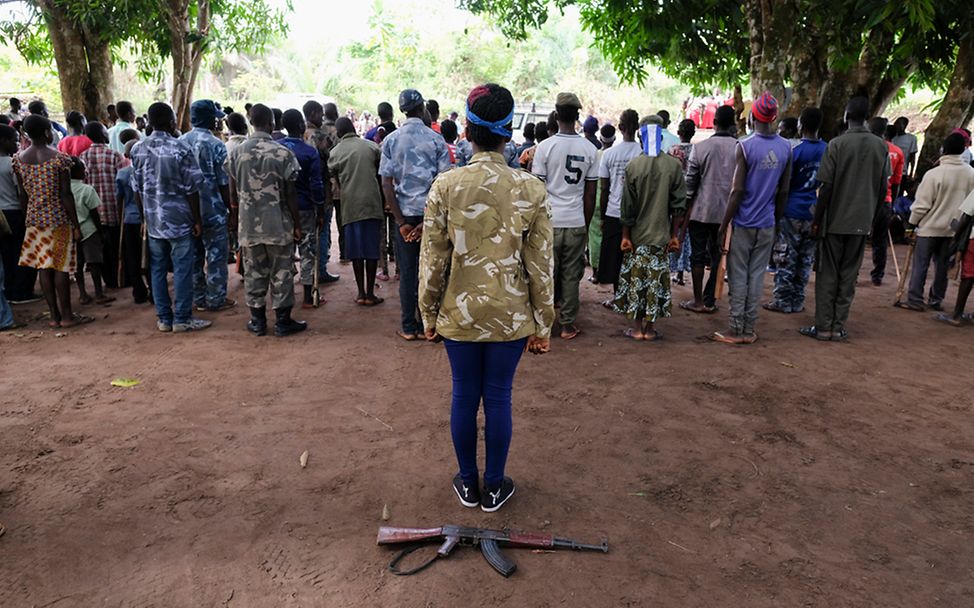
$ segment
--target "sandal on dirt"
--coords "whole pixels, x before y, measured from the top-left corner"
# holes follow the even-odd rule
[[[763,309],[773,312],[781,313],[785,314],[789,314],[793,312],[792,310],[785,308],[781,306],[776,302],[770,302],[763,305]]]
[[[637,336],[635,330],[631,328],[627,328],[622,332],[624,336],[632,340],[637,341],[644,341],[646,338],[644,334]]]
[[[654,341],[658,341],[663,338],[662,334],[657,330],[653,330],[648,333],[644,333],[644,337],[643,340],[650,342]]]
[[[561,338],[565,340],[571,340],[578,336],[582,331],[574,325],[567,325],[562,328],[560,335]]]
[[[362,298],[361,301],[356,301],[359,305],[367,307],[372,307],[380,304],[384,302],[384,299],[376,296]]]
[[[718,308],[716,305],[712,306],[707,306],[705,305],[701,308],[695,308],[693,300],[686,300],[680,303],[680,308],[692,312],[699,314],[712,314],[717,312]]]
[[[829,341],[833,338],[831,332],[828,333],[824,332],[819,332],[815,326],[811,326],[807,327],[799,328],[799,333],[804,336],[816,339],[822,341]]]
[[[420,339],[418,335],[414,333],[408,334],[401,330],[397,330],[396,335],[408,342],[416,341]]]
[[[831,339],[831,341],[836,342],[844,342],[848,339],[849,335],[846,329],[842,329],[837,332],[833,332]]]
[[[82,315],[78,313],[72,313],[71,321],[61,321],[61,328],[68,328],[86,324],[91,323],[95,321],[94,317]]]
[[[941,313],[936,316],[936,320],[943,322],[954,327],[959,327],[963,325],[963,320],[954,318],[954,317],[946,313]]]
[[[728,344],[738,344],[742,343],[740,340],[733,336],[728,335],[722,332],[715,332],[709,336],[712,341]]]
[[[912,304],[905,302],[897,302],[893,305],[899,308],[916,312],[923,312],[926,310],[922,305]]]

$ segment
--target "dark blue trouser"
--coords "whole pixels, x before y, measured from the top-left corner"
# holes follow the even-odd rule
[[[477,454],[477,413],[483,400],[485,421],[485,460],[484,485],[489,488],[497,488],[502,481],[512,434],[511,396],[514,376],[525,347],[526,339],[507,342],[463,342],[444,340],[452,370],[453,386],[451,416],[451,431],[461,477],[466,484],[474,486],[478,479]]]
[[[420,242],[406,242],[397,228],[395,235],[396,251],[396,261],[400,276],[399,292],[401,304],[401,324],[403,333],[423,333],[424,329],[417,316],[418,298]],[[406,216],[403,218],[408,225],[415,226],[423,222],[423,216]]]

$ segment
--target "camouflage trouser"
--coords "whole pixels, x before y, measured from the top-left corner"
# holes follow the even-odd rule
[[[806,287],[811,274],[815,256],[816,243],[810,236],[812,221],[783,218],[779,223],[779,232],[773,255],[777,268],[773,293],[775,306],[789,312],[800,312],[804,307]]]
[[[300,283],[303,285],[313,285],[313,280],[314,264],[317,262],[319,241],[316,238],[316,212],[313,210],[302,210],[299,211],[302,235],[302,239],[298,246],[300,257]]]
[[[204,226],[201,237],[195,240],[195,255],[193,271],[194,279],[194,304],[199,307],[215,308],[223,304],[227,296],[229,244],[227,227],[223,224],[213,226]]]
[[[289,308],[294,306],[294,284],[293,245],[261,245],[241,246],[241,251],[244,258],[244,282],[248,308],[264,308],[266,304],[266,295],[270,288],[272,307],[276,310],[282,308]]]

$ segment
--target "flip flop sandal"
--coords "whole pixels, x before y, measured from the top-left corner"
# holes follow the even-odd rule
[[[652,330],[652,332],[648,334],[644,334],[644,340],[650,342],[662,340],[663,336],[658,330]]]
[[[924,312],[925,310],[924,306],[902,302],[897,302],[893,305],[899,308],[916,312]]]
[[[368,307],[373,307],[383,303],[385,299],[378,297],[374,297],[370,298],[364,298],[362,305]]]
[[[721,332],[715,332],[709,336],[712,341],[728,344],[738,344],[737,341]]]
[[[578,336],[581,332],[581,330],[573,326],[573,331],[569,331],[566,335],[564,328],[561,333],[560,337],[565,340],[572,340]]]
[[[72,313],[72,317],[71,321],[67,325],[62,320],[61,327],[64,328],[68,328],[87,324],[91,323],[95,321],[94,317],[82,315],[78,313]]]
[[[632,340],[637,341],[645,341],[645,334],[641,337],[637,337],[633,328],[627,328],[621,333],[626,337]]]
[[[702,309],[698,309],[693,306],[693,302],[689,300],[680,303],[680,308],[687,311],[699,314],[712,314],[718,311],[718,306],[707,306],[705,305]]]
[[[417,334],[407,334],[401,330],[397,330],[396,335],[408,342],[416,341],[420,339]]]
[[[831,341],[836,342],[845,342],[849,336],[848,332],[844,328],[838,332],[834,333],[831,338]]]
[[[954,327],[959,327],[963,325],[964,321],[956,319],[946,313],[941,313],[936,316],[936,320],[943,322]]]
[[[811,326],[809,327],[804,327],[799,329],[799,333],[804,336],[816,339],[822,341],[830,341],[832,336],[825,336],[824,334],[820,334],[815,326]]]

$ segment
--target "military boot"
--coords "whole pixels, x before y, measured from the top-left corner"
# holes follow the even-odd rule
[[[262,336],[266,335],[267,329],[266,309],[263,307],[256,308],[251,306],[251,318],[247,325],[248,330],[258,336]]]
[[[304,331],[307,327],[307,321],[298,321],[291,318],[291,307],[275,309],[276,315],[275,335],[279,337],[283,337]]]

